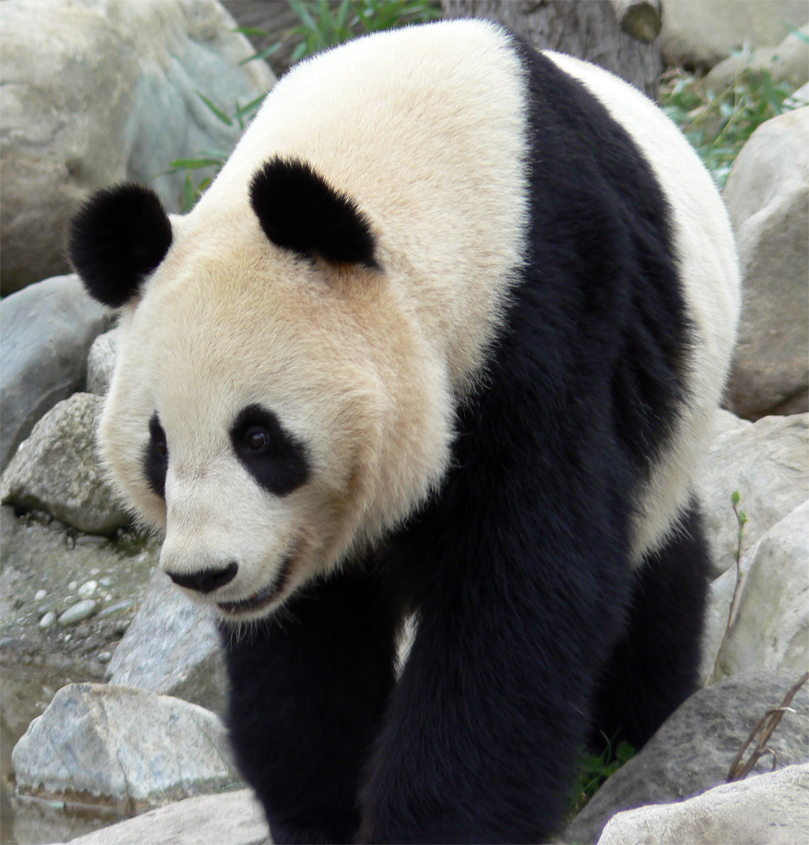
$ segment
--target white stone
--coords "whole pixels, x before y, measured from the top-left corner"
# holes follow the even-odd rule
[[[269,832],[262,809],[250,790],[241,790],[231,793],[190,798],[72,840],[73,845],[212,845],[270,845]]]
[[[232,768],[224,727],[216,715],[188,702],[147,692],[99,684],[71,684],[59,690],[42,716],[36,718],[11,752],[17,787],[24,794],[57,799],[83,793],[96,797],[102,804],[128,811],[139,811],[195,795],[220,791],[239,782]]]
[[[809,667],[809,499],[774,526],[743,556],[741,569],[742,575],[733,627],[720,659],[719,678],[767,669],[777,669],[794,672],[798,676]],[[736,580],[735,565],[712,585],[704,652],[703,676],[711,679],[714,663],[726,627]]]
[[[778,45],[786,36],[790,25],[797,28],[807,23],[809,12],[805,0],[701,0],[663,0],[663,28],[660,36],[663,49],[667,56],[676,63],[689,65],[712,66],[746,43],[755,47]]]
[[[228,152],[240,133],[239,125],[226,126],[202,103],[198,90],[229,114],[267,91],[275,80],[264,62],[239,63],[255,53],[245,38],[234,32],[235,20],[213,0],[5,0],[0,3],[0,30],[4,35],[0,63],[0,139],[3,145],[3,200],[0,216],[3,255],[2,294],[66,270],[64,247],[67,224],[78,204],[93,189],[129,179],[154,186],[170,210],[178,211],[185,174],[163,177],[173,160],[198,157],[204,150]]]
[[[744,530],[744,549],[748,550],[773,526],[809,498],[809,414],[767,417],[753,424],[741,420],[737,427],[732,416],[722,411],[717,418],[720,433],[715,437],[697,482],[697,491],[704,510],[706,527],[713,551],[713,577],[717,577],[735,564],[733,554],[737,547],[737,523],[730,502],[732,493],[737,490],[741,496],[740,509],[746,513],[748,520]]]
[[[0,497],[3,503],[47,511],[60,520],[82,531],[100,534],[110,534],[129,523],[130,519],[107,482],[96,456],[95,429],[103,401],[100,397],[85,393],[78,393],[53,407],[37,424],[28,439],[22,443],[0,479]]]
[[[701,795],[680,803],[648,806],[619,813],[609,821],[598,841],[598,845],[727,845],[794,845],[809,842],[809,765],[795,765],[770,774],[763,774],[737,782],[716,787]]]
[[[809,216],[809,107],[802,107],[765,122],[753,133],[734,163],[724,194],[736,235],[743,278],[743,305],[737,346],[729,388],[729,407],[738,415],[753,419],[772,413],[795,413],[809,411]]]

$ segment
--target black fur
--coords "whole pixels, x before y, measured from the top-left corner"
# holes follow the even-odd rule
[[[234,450],[238,458],[260,485],[275,495],[283,496],[305,483],[309,476],[309,463],[304,445],[283,428],[275,414],[259,405],[251,405],[242,410],[233,424],[230,435]],[[262,436],[263,442],[252,442],[258,435]]]
[[[252,638],[230,644],[228,661],[234,692],[228,721],[243,773],[257,790],[269,817],[274,841],[451,842],[540,842],[552,835],[562,816],[577,755],[594,729],[619,730],[642,742],[694,688],[705,590],[705,544],[693,509],[683,522],[689,533],[677,537],[636,576],[629,562],[632,498],[670,433],[683,397],[682,364],[690,333],[672,246],[669,210],[654,176],[630,138],[586,90],[544,58],[517,44],[529,76],[531,155],[528,175],[532,222],[521,283],[514,289],[503,329],[492,349],[484,386],[458,410],[454,460],[440,493],[376,553],[374,566],[338,575],[291,602],[289,620],[272,620]],[[416,611],[420,622],[409,660],[395,687],[391,675],[394,634],[402,611],[399,602]],[[623,654],[641,641],[647,650],[638,658]],[[630,696],[643,707],[624,706]]]
[[[71,260],[89,293],[101,303],[114,308],[122,307],[137,293],[143,280],[162,262],[172,243],[171,223],[154,191],[134,184],[124,184],[113,188],[97,191],[73,218],[69,239],[69,252]]]
[[[142,462],[144,474],[152,490],[162,498],[165,498],[165,484],[168,465],[168,449],[165,433],[159,421],[158,414],[154,413],[149,422],[149,440],[143,452]]]
[[[602,673],[595,699],[590,748],[597,752],[603,750],[606,738],[617,741],[625,740],[637,748],[642,747],[654,733],[662,721],[684,701],[684,692],[699,687],[700,643],[706,609],[710,559],[698,506],[695,501],[685,514],[666,545],[648,559],[633,577],[633,588],[629,606],[629,625]]]
[[[262,167],[255,175],[250,186],[251,204],[267,237],[275,244],[307,258],[318,256],[332,264],[362,264],[373,269],[377,266],[374,257],[374,241],[369,222],[351,199],[336,191],[305,162],[274,159]]]

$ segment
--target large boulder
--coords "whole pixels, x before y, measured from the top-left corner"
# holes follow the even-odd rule
[[[148,692],[99,684],[71,684],[58,691],[43,715],[34,720],[11,752],[17,788],[21,794],[74,802],[77,795],[126,812],[137,812],[195,795],[220,792],[240,782],[233,768],[225,729],[217,715],[194,704]]]
[[[255,52],[244,37],[233,32],[235,22],[216,0],[41,0],[4,0],[0,5],[0,29],[3,33],[3,49],[0,55],[0,93],[3,201],[0,211],[1,289],[5,295],[31,282],[67,270],[63,248],[67,222],[79,203],[91,190],[127,179],[153,185],[169,209],[179,211],[184,175],[162,176],[174,159],[197,158],[202,151],[229,151],[241,131],[237,120],[228,126],[204,104],[198,92],[232,115],[237,101],[243,106],[269,90],[275,79],[264,62],[239,63]]]
[[[787,82],[792,88],[799,88],[809,82],[809,23],[791,33],[776,47],[752,47],[748,44],[740,53],[732,55],[715,66],[705,78],[704,83],[706,88],[717,92],[722,90],[732,82],[734,78],[745,70],[766,71],[774,80]]]
[[[683,64],[687,66],[710,67],[730,55],[731,51],[748,44],[754,47],[778,45],[788,33],[788,27],[798,28],[807,23],[809,13],[805,0],[699,0],[664,0],[661,39],[664,52],[670,64]]]
[[[705,516],[706,527],[713,551],[713,577],[718,577],[734,565],[734,553],[737,548],[737,522],[731,506],[731,496],[736,490],[741,494],[740,508],[749,519],[744,528],[743,551],[749,550],[765,533],[809,498],[809,414],[767,417],[752,424],[721,410],[717,415],[717,433],[696,484]]]
[[[734,163],[724,194],[736,234],[743,277],[743,307],[736,354],[730,381],[729,406],[738,415],[754,420],[767,414],[809,411],[809,284],[809,107],[803,107],[767,121],[754,132]]]
[[[563,842],[592,843],[597,841],[607,821],[618,812],[651,804],[668,804],[690,798],[725,782],[734,759],[761,717],[770,709],[780,705],[788,691],[799,678],[793,673],[765,673],[735,677],[699,691],[681,705],[640,752],[609,778],[564,832]],[[778,768],[809,762],[809,684],[805,684],[796,694],[768,743],[776,757]],[[765,755],[755,766],[750,776],[766,772],[772,768],[773,756]]]
[[[607,824],[597,845],[683,845],[726,845],[730,843],[748,843],[752,845],[791,845],[809,841],[809,765],[798,765],[743,781],[719,786],[697,797],[679,803],[646,807],[619,813]]]
[[[76,274],[46,279],[0,301],[0,347],[2,351],[0,394],[0,471],[4,468],[20,443],[29,435],[35,424],[48,410],[80,388],[84,375],[88,351],[97,335],[108,327],[112,319],[111,313],[88,296]]]
[[[157,571],[152,577],[147,595],[125,636],[116,650],[108,667],[106,678],[111,684],[138,688],[176,697],[198,704],[221,714],[224,710],[226,690],[226,675],[219,636],[211,608],[193,602],[176,588],[165,574]]]
[[[766,669],[778,669],[799,674],[809,666],[809,499],[766,532],[742,559],[741,576],[733,625],[718,665],[718,678]],[[715,660],[726,629],[736,581],[735,565],[712,584],[704,653],[703,677],[712,680]]]
[[[44,510],[61,521],[86,533],[108,535],[129,523],[131,519],[107,481],[96,454],[95,433],[103,404],[102,397],[87,393],[77,393],[53,407],[37,424],[28,439],[22,443],[0,479],[0,498],[3,504],[11,504],[24,509]]]

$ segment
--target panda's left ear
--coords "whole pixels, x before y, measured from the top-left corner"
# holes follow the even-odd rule
[[[353,200],[333,188],[307,163],[295,160],[273,159],[264,165],[253,177],[250,187],[250,198],[253,209],[266,236],[278,246],[308,258],[318,256],[331,264],[361,264],[371,268],[378,267],[374,258],[375,244],[370,224]]]
[[[134,184],[122,184],[112,188],[99,190],[81,207],[72,220],[68,247],[71,260],[89,293],[100,302],[114,308],[122,307],[137,294],[144,279],[158,267],[172,244],[172,229],[170,221],[157,195],[150,189]]]

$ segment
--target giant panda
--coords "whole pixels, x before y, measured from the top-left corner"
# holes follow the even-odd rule
[[[641,745],[696,686],[709,554],[693,489],[731,357],[739,302],[737,260],[727,215],[709,176],[674,125],[642,94],[603,70],[562,54],[538,53],[496,24],[467,19],[367,36],[306,61],[279,81],[211,187],[187,216],[167,216],[151,189],[125,184],[95,194],[73,220],[71,258],[93,297],[120,310],[121,350],[99,428],[100,453],[119,491],[138,515],[165,534],[159,564],[180,589],[219,614],[231,688],[227,722],[240,769],[265,807],[274,842],[538,842],[552,835],[564,812],[577,753],[604,736]],[[404,619],[413,616],[416,633],[401,673],[395,657]]]

